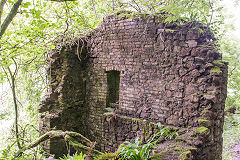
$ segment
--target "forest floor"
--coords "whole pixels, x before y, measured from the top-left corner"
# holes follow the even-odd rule
[[[233,153],[232,158],[236,160],[240,160],[240,143],[237,144],[233,147],[232,152]]]
[[[238,110],[238,113],[225,116],[224,130],[223,133],[223,160],[240,160],[240,114]]]

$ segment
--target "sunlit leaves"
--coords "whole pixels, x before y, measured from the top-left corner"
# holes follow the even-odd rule
[[[36,9],[30,9],[30,11],[34,19],[35,18],[40,19],[41,17],[41,11]]]
[[[226,102],[226,109],[233,108],[240,108],[240,86],[240,68],[239,64],[240,64],[239,52],[240,48],[238,44],[239,44],[239,41],[237,40],[232,39],[230,40],[226,37],[222,39],[221,44],[221,50],[224,54],[223,55],[224,60],[228,62],[228,96]]]
[[[31,2],[24,2],[26,3],[22,3],[21,7],[26,8],[28,8],[31,4]]]

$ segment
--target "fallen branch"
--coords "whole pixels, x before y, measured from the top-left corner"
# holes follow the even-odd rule
[[[96,154],[101,154],[103,153],[99,151],[94,149],[92,147],[95,142],[91,142],[91,141],[81,134],[76,132],[69,131],[53,130],[54,131],[50,131],[39,137],[38,139],[31,143],[24,146],[16,153],[15,157],[18,157],[22,155],[24,151],[35,147],[41,143],[49,139],[62,138],[66,141],[70,143],[69,144],[73,146],[76,151],[86,150],[86,151],[90,150],[90,152],[92,151]],[[87,145],[84,145],[85,143]],[[83,142],[84,144],[82,144]]]

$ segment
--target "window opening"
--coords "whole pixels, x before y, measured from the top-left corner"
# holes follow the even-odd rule
[[[117,103],[118,103],[119,99],[119,92],[120,76],[120,71],[112,70],[111,71],[107,71],[107,89],[106,106],[108,107],[112,107],[113,109],[113,105]]]

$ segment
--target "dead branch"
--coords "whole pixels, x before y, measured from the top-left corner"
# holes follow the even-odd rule
[[[101,154],[103,153],[99,151],[92,148],[95,146],[95,142],[92,142],[87,138],[81,134],[76,132],[69,131],[53,130],[54,131],[50,131],[41,136],[36,140],[27,145],[18,151],[15,157],[18,157],[22,155],[24,151],[28,150],[37,146],[41,143],[49,139],[61,138],[68,142],[69,142],[69,144],[73,146],[76,151],[85,150],[89,152],[90,154],[92,151],[96,154]],[[87,145],[84,145],[85,144]]]

